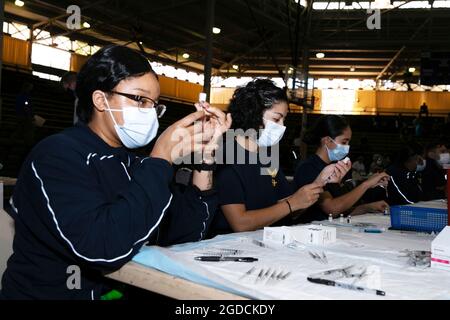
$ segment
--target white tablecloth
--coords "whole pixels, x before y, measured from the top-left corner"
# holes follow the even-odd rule
[[[410,266],[402,250],[430,250],[434,235],[422,233],[394,231],[388,230],[382,233],[359,233],[354,226],[358,223],[370,223],[378,227],[390,228],[390,216],[376,215],[365,215],[352,218],[352,225],[345,224],[337,225],[337,243],[324,247],[299,247],[295,248],[279,247],[261,247],[253,243],[251,239],[262,240],[263,235],[262,231],[231,234],[200,242],[173,246],[169,248],[151,247],[144,248],[133,261],[200,283],[205,284],[257,299],[450,299],[450,272],[423,267]],[[307,275],[350,265],[363,266],[374,266],[381,271],[380,289],[387,293],[384,297],[368,293],[317,284],[307,281]],[[260,260],[252,263],[236,262],[205,262],[193,260],[195,256],[218,252],[225,249],[241,249],[239,256],[254,256]],[[290,276],[285,280],[272,283],[256,282],[256,273],[242,279],[240,277],[254,265],[258,271],[262,268],[290,272]],[[328,264],[324,264],[310,257],[309,251],[326,253]],[[323,222],[324,225],[329,224],[328,220]]]

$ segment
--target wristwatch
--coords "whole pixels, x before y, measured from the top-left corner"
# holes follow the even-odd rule
[[[208,164],[204,162],[200,164],[194,164],[194,170],[199,171],[214,171],[216,168],[216,163]]]

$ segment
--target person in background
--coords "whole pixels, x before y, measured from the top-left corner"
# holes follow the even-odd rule
[[[365,179],[367,172],[366,174],[366,169],[364,163],[364,158],[363,156],[359,156],[352,166],[352,179],[358,184]]]
[[[445,117],[445,121],[441,126],[441,130],[440,128],[441,135],[447,142],[450,141],[450,114],[449,112],[446,118]],[[450,145],[447,145],[447,148],[450,148]]]
[[[413,124],[415,129],[415,137],[418,138],[422,137],[423,135],[423,122],[421,117],[417,117],[413,120]]]
[[[372,174],[382,172],[384,171],[383,163],[383,159],[382,155],[378,154],[374,154],[372,160],[373,160],[370,166],[370,173]]]
[[[317,201],[327,178],[333,176],[330,181],[338,181],[349,169],[341,163],[325,166],[317,174],[309,183],[293,191],[281,168],[276,167],[274,163],[264,163],[261,159],[261,154],[277,151],[278,145],[285,131],[284,121],[288,111],[288,101],[285,91],[277,87],[270,79],[257,79],[240,88],[236,89],[230,102],[228,110],[233,118],[232,128],[236,134],[233,138],[225,141],[224,150],[234,150],[234,157],[231,162],[217,167],[217,185],[219,197],[220,212],[216,216],[211,227],[213,231],[210,236],[232,232],[251,231],[272,225],[294,224],[296,215],[302,215],[302,210],[310,206]]]
[[[390,166],[392,162],[391,163],[391,158],[389,154],[385,154],[383,157],[383,165],[382,163],[383,168],[386,168]]]
[[[372,155],[373,151],[370,143],[369,140],[366,135],[363,135],[359,140],[359,142],[352,145],[352,159],[357,159],[357,158],[362,156],[364,160],[363,164],[364,164],[365,168],[369,168],[371,162],[367,163],[367,157],[368,155]]]
[[[294,133],[294,137],[290,156],[292,159],[292,171],[294,171],[298,164],[301,160],[301,150],[302,150],[301,146],[302,144],[300,136],[301,134],[301,128],[300,126],[295,128]]]
[[[404,122],[402,122],[400,129],[400,140],[403,142],[405,142],[409,140],[410,134],[410,129],[408,124],[405,120]]]
[[[399,113],[396,118],[395,121],[395,128],[398,130],[403,127],[403,120],[402,113]]]
[[[78,115],[80,120],[77,125],[43,140],[34,148],[23,165],[10,203],[13,210],[11,215],[15,223],[14,250],[2,279],[2,296],[8,299],[97,300],[109,291],[103,274],[117,270],[133,258],[145,243],[165,245],[201,240],[205,237],[217,205],[217,194],[213,188],[212,155],[221,136],[231,126],[231,117],[205,103],[203,109],[189,115],[168,127],[159,137],[147,157],[139,158],[131,150],[147,145],[156,137],[160,119],[166,107],[158,103],[160,88],[158,78],[146,57],[128,47],[110,45],[98,50],[83,66],[77,79]],[[194,172],[191,185],[182,192],[173,187],[173,162],[194,152],[201,152],[202,162]],[[68,286],[74,267],[78,267],[78,287]],[[204,122],[203,126],[193,126],[196,121]]]
[[[315,154],[311,156],[300,164],[297,169],[294,178],[295,186],[299,188],[315,180],[321,171],[331,163],[342,160],[348,155],[350,148],[349,144],[352,136],[352,131],[347,121],[344,117],[336,115],[326,115],[319,118],[314,126],[308,133],[305,139],[309,144],[313,144],[317,146]],[[326,219],[329,215],[336,216],[347,213],[354,215],[372,212],[384,212],[388,206],[386,202],[382,200],[370,203],[358,204],[363,195],[370,189],[379,186],[386,186],[388,181],[388,175],[385,173],[376,173],[350,191],[348,193],[340,183],[330,183],[326,185],[316,205],[308,209],[306,213],[302,215],[304,222]]]
[[[439,157],[438,161],[441,166],[443,166],[447,164],[450,164],[450,153],[449,144],[443,144],[441,147],[441,151],[442,151]]]
[[[373,128],[378,129],[380,127],[381,121],[381,117],[379,113],[380,112],[377,112],[375,117],[372,117],[372,122]]]
[[[415,203],[423,199],[423,195],[422,188],[421,188],[417,171],[418,166],[422,161],[423,148],[418,144],[413,142],[401,148],[398,153],[392,165],[387,168],[386,172],[392,177],[388,186],[388,201],[389,205],[402,205]]]
[[[76,95],[76,91],[77,73],[76,73],[72,71],[65,73],[61,78],[61,84],[63,88],[67,94],[70,101],[72,101],[74,107],[73,120],[73,124],[77,124],[75,123],[78,122],[77,110],[76,112],[77,104],[78,100]]]
[[[418,166],[417,170],[422,172],[421,177],[422,181],[421,184],[423,192],[423,200],[444,199],[447,193],[446,186],[447,184],[445,176],[445,172],[443,169],[443,165],[449,161],[449,154],[444,143],[440,142],[434,142],[427,145],[425,149],[425,158],[422,166]]]
[[[420,107],[419,113],[419,117],[421,117],[423,113],[424,114],[425,114],[427,118],[429,114],[429,112],[428,107],[426,103],[424,101],[423,103]]]

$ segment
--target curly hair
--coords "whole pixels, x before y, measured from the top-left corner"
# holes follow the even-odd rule
[[[250,82],[244,87],[236,89],[230,101],[228,111],[231,113],[233,121],[232,125],[232,129],[241,129],[245,131],[249,129],[253,129],[258,130],[263,124],[263,115],[264,111],[271,108],[275,103],[288,102],[286,92],[282,89],[276,86],[274,82],[268,79],[257,79]]]

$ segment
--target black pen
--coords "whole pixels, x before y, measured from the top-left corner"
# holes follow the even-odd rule
[[[369,293],[373,293],[377,295],[384,296],[385,296],[385,292],[381,290],[374,289],[357,286],[349,284],[341,283],[331,280],[319,278],[315,278],[309,277],[306,279],[311,282],[325,285],[330,286],[334,286],[352,290],[361,291]]]
[[[198,256],[194,258],[195,260],[212,262],[225,261],[244,262],[251,262],[258,261],[258,259],[257,258],[249,257],[238,257],[232,256],[234,257],[220,256]]]

